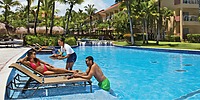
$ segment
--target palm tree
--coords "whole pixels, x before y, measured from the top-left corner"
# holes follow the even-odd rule
[[[0,3],[0,8],[3,8],[4,10],[4,19],[5,17],[4,22],[6,22],[8,24],[9,23],[7,19],[8,15],[10,11],[10,8],[14,6],[20,5],[19,1],[9,0],[1,0]]]
[[[54,24],[54,18],[55,6],[55,1],[53,1],[52,7],[52,11],[51,22],[50,31],[50,35],[52,35],[52,31]]]
[[[25,15],[27,15],[27,11],[25,10],[27,10],[27,6],[21,5],[22,6],[18,6],[15,11],[17,11],[15,13],[8,17],[9,20],[7,21],[11,22],[9,23],[15,27],[26,27],[27,25],[27,19],[23,19],[28,16]]]
[[[88,32],[91,32],[92,28],[92,16],[96,13],[94,12],[98,10],[95,8],[94,9],[94,5],[87,4],[89,5],[84,7],[85,9],[85,10],[89,16],[90,20],[90,31]]]
[[[38,18],[39,11],[40,5],[41,0],[38,0],[37,11],[36,12],[35,21],[34,30],[34,34],[37,35],[36,30]]]
[[[69,12],[67,20],[65,27],[65,30],[63,34],[64,34],[64,35],[68,33],[68,29],[69,25],[68,27],[71,16],[71,13],[73,8],[75,4],[81,4],[81,3],[85,1],[83,0],[59,0],[59,2],[64,3],[66,4],[67,2],[70,6]]]
[[[63,23],[62,27],[65,28],[66,24],[66,18],[69,14],[70,9],[67,8],[65,12],[64,18],[63,19]],[[64,34],[64,33],[63,32],[63,34]]]
[[[144,1],[140,3],[140,9],[141,9],[139,13],[142,18],[143,26],[143,32],[144,34],[146,32],[146,40],[145,38],[143,33],[143,44],[144,43],[145,43],[145,39],[146,41],[147,44],[148,42],[148,34],[149,26],[149,22],[153,22],[153,18],[156,18],[154,16],[158,15],[157,14],[155,5],[155,1],[154,0],[150,0],[148,1]]]
[[[118,34],[119,36],[119,33],[123,33],[127,32],[128,27],[127,22],[128,24],[128,15],[125,11],[121,11],[118,13],[114,14],[114,15],[111,21],[112,24],[111,24],[116,30],[116,31]]]
[[[162,28],[163,35],[161,36],[163,36],[162,39],[166,38],[165,37],[164,31],[167,31],[168,24],[168,20],[169,21],[171,16],[173,16],[173,11],[168,9],[167,7],[163,7],[161,10],[161,13],[163,17],[163,24],[164,28]]]
[[[34,0],[27,0],[27,14],[28,12],[27,17],[27,33],[30,33],[29,24],[29,18],[30,10],[30,6]]]
[[[83,19],[84,15],[83,10],[79,9],[78,15],[79,14],[78,18],[78,22],[77,22],[79,25],[79,32],[82,32],[82,26],[84,21],[84,17]]]
[[[120,2],[125,1],[126,5],[126,7],[128,11],[127,10],[129,21],[130,26],[131,38],[131,44],[133,45],[135,44],[134,41],[133,33],[134,35],[133,30],[133,23],[132,25],[133,21],[132,23],[131,13],[131,9],[130,5],[132,2],[132,0],[115,0],[116,3]]]
[[[160,7],[161,7],[160,0],[158,0],[158,9],[159,17],[158,15],[159,20],[158,18],[157,29],[157,39],[156,43],[158,46],[160,38],[160,32],[162,23],[161,20],[162,22],[161,18]]]
[[[53,11],[54,12],[55,6],[55,0],[42,0],[41,3],[43,4],[41,6],[42,14],[46,15],[45,16],[45,20],[46,32],[46,36],[48,32],[48,16],[50,15],[47,15],[51,13],[51,9],[50,11],[51,7]],[[53,12],[53,14],[54,17],[54,13]],[[54,4],[54,5],[53,6],[53,4]],[[53,23],[52,22],[52,24],[53,24]]]
[[[78,32],[82,32],[82,27],[84,22],[87,17],[87,14],[82,11],[84,10],[78,9],[80,10],[76,13],[75,14],[72,18],[74,18],[71,20],[75,21],[77,26]]]

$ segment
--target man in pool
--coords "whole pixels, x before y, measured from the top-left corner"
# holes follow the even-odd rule
[[[79,77],[87,79],[91,79],[93,75],[95,78],[99,83],[98,82],[99,87],[103,89],[104,90],[109,91],[110,89],[110,84],[109,80],[105,77],[102,71],[98,65],[94,62],[93,61],[93,57],[91,56],[87,56],[85,61],[87,66],[88,66],[88,70],[87,68],[86,73],[80,73],[74,74],[74,77]]]

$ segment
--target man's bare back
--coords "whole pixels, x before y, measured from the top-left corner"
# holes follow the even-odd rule
[[[99,83],[98,82],[98,86],[104,90],[109,91],[110,89],[110,84],[109,80],[105,77],[102,71],[98,65],[94,62],[93,61],[93,57],[91,56],[87,56],[85,61],[87,66],[88,66],[88,70],[87,68],[86,73],[80,74],[75,74],[74,77],[79,77],[87,79],[91,79],[92,77],[93,75]]]
[[[89,73],[89,75],[91,71],[92,73],[90,74],[94,74],[93,75],[96,79],[98,82],[102,82],[105,78],[106,80],[106,78],[103,73],[99,66],[95,63],[91,66],[91,69]]]

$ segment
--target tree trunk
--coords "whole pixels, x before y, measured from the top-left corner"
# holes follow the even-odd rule
[[[145,44],[145,34],[144,36],[145,32],[145,26],[146,28],[145,24],[145,20],[144,17],[142,21],[143,23],[143,44]]]
[[[48,25],[47,21],[48,23],[47,14],[45,11],[45,19],[46,31],[45,33],[47,37],[48,31]]]
[[[92,28],[92,16],[90,14],[90,29],[89,34],[91,34]]]
[[[8,12],[7,7],[6,5],[5,12],[5,13],[4,17],[5,15],[4,23],[5,21],[8,25],[7,18],[8,13],[7,15]]]
[[[145,26],[146,36],[146,42],[148,45],[148,26],[147,17],[145,20],[145,24],[146,28]]]
[[[159,18],[157,24],[157,39],[156,43],[158,46],[159,43],[160,37],[160,33],[161,25],[160,27],[161,23],[160,25],[161,21],[160,10],[160,0],[158,0],[158,8]]]
[[[26,6],[28,7],[27,11],[28,9],[27,13],[28,11],[27,18],[27,33],[29,34],[30,33],[29,24],[29,19],[30,7],[30,0],[27,0],[28,5]]]
[[[37,25],[39,12],[40,4],[40,0],[38,0],[38,4],[36,13],[35,20],[34,30],[34,34],[37,35],[36,29]]]
[[[55,5],[55,1],[53,2],[52,13],[51,25],[50,30],[50,35],[52,35],[52,31],[54,24],[54,17]]]
[[[62,35],[67,35],[65,34],[69,33],[68,27],[71,16],[71,13],[73,8],[73,4],[70,4],[70,8],[67,20],[65,27],[64,34]]]
[[[130,28],[131,36],[131,44],[134,45],[134,40],[133,33],[134,35],[133,30],[133,28],[131,16],[131,11],[130,4],[130,0],[127,0],[126,3],[127,8],[128,12],[128,16],[130,24]]]

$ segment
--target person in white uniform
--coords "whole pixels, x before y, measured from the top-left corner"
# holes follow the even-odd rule
[[[66,52],[66,55],[62,56],[59,56],[58,59],[63,59],[67,58],[66,64],[67,62],[66,66],[67,71],[68,70],[72,70],[72,68],[77,58],[77,56],[73,49],[71,48],[72,47],[67,44],[65,42],[64,44],[65,38],[60,38],[58,41],[59,46],[61,46],[61,52]]]

